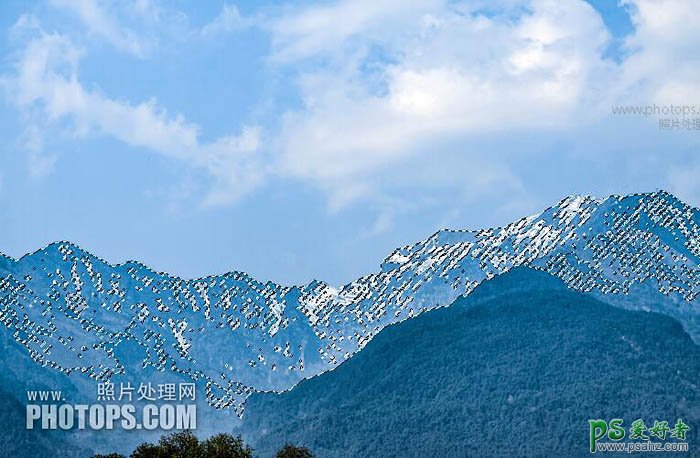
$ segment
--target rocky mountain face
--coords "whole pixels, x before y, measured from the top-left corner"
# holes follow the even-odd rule
[[[517,266],[528,266],[558,277],[571,289],[601,297],[620,307],[659,312],[678,319],[696,343],[700,337],[700,212],[666,192],[602,198],[571,196],[542,212],[499,228],[476,230],[443,230],[416,244],[399,248],[386,258],[379,271],[337,289],[319,280],[303,286],[282,286],[272,282],[262,283],[240,272],[189,280],[154,271],[136,262],[113,265],[68,242],[57,242],[17,260],[0,255],[0,332],[25,349],[29,363],[81,378],[104,380],[141,371],[162,371],[199,384],[211,407],[231,408],[240,415],[246,398],[255,391],[285,391],[304,379],[332,369],[356,353],[386,326],[452,303],[456,298],[470,294],[480,283]]]

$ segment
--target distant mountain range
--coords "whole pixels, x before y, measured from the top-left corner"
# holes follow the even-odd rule
[[[697,426],[700,422],[700,347],[693,343],[677,321],[661,314],[626,310],[603,303],[592,296],[569,289],[562,281],[541,271],[519,267],[479,285],[470,296],[457,299],[453,305],[386,328],[357,355],[333,371],[301,382],[288,393],[256,393],[249,399],[241,431],[262,457],[271,457],[283,443],[304,444],[323,458],[388,457],[414,458],[435,457],[589,457],[589,419],[623,419],[625,428],[641,418],[650,428],[654,420],[674,422],[681,417],[692,429],[687,438],[690,452],[678,456],[697,456],[700,438]]]
[[[528,266],[560,278],[568,287],[625,308],[659,312],[677,319],[696,343],[700,337],[698,298],[700,291],[700,212],[665,192],[599,198],[572,196],[541,212],[500,228],[438,232],[423,241],[397,249],[384,260],[379,271],[336,289],[318,280],[302,286],[284,286],[271,282],[262,283],[241,272],[188,280],[156,272],[136,262],[113,265],[68,242],[57,242],[17,260],[0,255],[0,334],[28,357],[25,364],[58,374],[80,392],[96,380],[163,372],[178,379],[196,381],[212,407],[229,408],[241,416],[246,398],[253,392],[289,390],[301,380],[328,371],[354,355],[385,327],[452,303],[459,297],[469,295],[479,284],[517,266]]]

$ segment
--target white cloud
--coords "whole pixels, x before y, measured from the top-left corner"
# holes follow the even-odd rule
[[[301,68],[298,84],[304,107],[286,112],[278,145],[283,172],[315,183],[329,192],[333,209],[381,191],[405,163],[424,168],[426,161],[442,162],[445,150],[461,149],[463,161],[458,167],[467,171],[476,164],[491,171],[487,187],[471,173],[469,184],[475,192],[521,186],[506,154],[486,150],[479,145],[483,137],[507,137],[516,155],[521,145],[518,133],[547,132],[555,136],[574,133],[595,124],[609,122],[611,104],[656,104],[700,103],[700,86],[696,85],[700,62],[697,52],[700,36],[694,28],[700,17],[693,0],[627,0],[623,6],[631,8],[635,31],[625,42],[630,55],[620,63],[604,57],[612,36],[597,11],[584,0],[550,0],[475,2],[369,0],[352,2],[340,1],[286,12],[282,17],[268,23],[272,37],[272,63]],[[620,128],[639,129],[639,124],[629,123]],[[636,135],[631,130],[619,135]]]
[[[230,32],[248,25],[250,21],[242,17],[238,9],[235,5],[224,4],[220,13],[210,22],[201,28],[201,34],[206,37],[216,36],[217,35]]]
[[[697,51],[700,47],[700,35],[697,31],[697,26],[700,22],[700,12],[696,0],[626,0],[625,4],[631,8],[635,32],[626,42],[626,46],[633,53],[624,64],[626,87],[630,88],[629,97],[645,98],[647,103],[666,104],[700,104],[700,87],[697,83],[697,76],[700,69],[700,55]]]
[[[157,19],[157,9],[147,0],[133,1],[121,6],[119,10],[109,3],[98,0],[50,0],[53,6],[69,11],[78,17],[85,26],[90,35],[102,38],[121,50],[142,58],[148,55],[156,44],[153,38],[138,33],[134,30],[125,26],[117,19],[120,10],[128,10],[134,14],[139,14],[143,18]]]
[[[319,6],[308,7],[298,12],[290,12],[270,21],[268,25],[273,35],[274,59],[280,61],[292,61],[313,56],[323,52],[342,52],[350,39],[359,38],[364,40],[382,37],[399,38],[391,36],[400,31],[407,21],[438,8],[443,2],[439,0],[418,0],[409,2],[400,0],[357,0],[350,2],[337,2]]]
[[[183,162],[194,168],[205,170],[215,183],[204,203],[214,205],[228,203],[248,192],[259,183],[264,169],[259,163],[260,129],[252,126],[243,127],[240,133],[225,136],[208,143],[201,142],[199,126],[189,122],[181,115],[171,115],[154,100],[137,103],[112,99],[97,90],[85,89],[78,77],[78,66],[82,53],[68,38],[59,34],[48,34],[41,31],[28,42],[16,64],[16,74],[6,77],[3,82],[8,95],[20,109],[27,121],[26,146],[30,154],[30,161],[36,174],[46,173],[52,164],[53,158],[42,154],[43,144],[40,126],[60,125],[68,129],[77,137],[100,135],[111,137],[131,146],[145,149]]]
[[[603,57],[611,36],[598,13],[584,0],[485,0],[463,1],[433,0],[353,0],[268,10],[255,17],[243,17],[235,5],[224,4],[218,16],[199,30],[186,29],[182,36],[215,38],[243,27],[258,26],[269,32],[271,46],[266,77],[275,79],[277,70],[298,75],[297,86],[302,108],[275,107],[281,113],[281,130],[270,132],[264,147],[274,153],[263,156],[260,127],[242,127],[238,133],[203,143],[199,126],[164,110],[155,99],[137,102],[115,99],[80,82],[78,67],[85,50],[67,35],[43,33],[34,17],[24,16],[14,28],[33,33],[17,63],[17,73],[4,81],[6,88],[26,119],[26,143],[36,174],[47,173],[56,157],[43,152],[42,127],[48,124],[68,127],[74,136],[105,135],[132,146],[146,149],[206,171],[214,184],[205,204],[226,204],[271,177],[291,177],[315,184],[328,194],[331,211],[361,199],[379,200],[447,183],[464,195],[504,191],[523,192],[525,186],[512,164],[522,148],[521,133],[543,132],[548,139],[559,134],[583,132],[592,125],[609,121],[611,103],[697,104],[700,100],[698,44],[700,37],[693,28],[700,19],[694,0],[625,0],[636,30],[624,43],[629,54],[619,63]],[[124,8],[95,0],[53,0],[55,5],[73,12],[90,33],[137,57],[149,56],[160,34],[126,26]],[[165,27],[164,15],[177,18],[179,14],[160,10],[147,0],[133,2],[136,23]],[[511,151],[484,147],[484,138],[506,138]],[[624,129],[640,127],[629,121]],[[629,130],[619,135],[635,135]]]
[[[445,2],[419,2],[403,9],[396,2],[341,3],[307,10],[278,22],[273,34],[277,59],[328,57],[330,65],[306,72],[300,80],[300,89],[306,103],[303,110],[286,113],[281,145],[283,168],[292,175],[313,180],[344,195],[349,182],[359,189],[368,176],[385,173],[409,157],[419,165],[416,155],[438,158],[436,144],[451,138],[466,138],[464,156],[473,162],[486,151],[469,151],[468,139],[512,130],[563,128],[581,120],[582,109],[596,104],[596,93],[615,69],[601,55],[609,36],[599,15],[584,1],[531,1],[531,12],[514,22],[509,14],[490,16],[456,9]],[[363,70],[371,60],[380,81],[378,90]],[[373,61],[372,51],[379,46],[386,57]],[[496,175],[505,178],[512,175],[501,165]],[[398,16],[401,21],[394,27],[390,26]]]

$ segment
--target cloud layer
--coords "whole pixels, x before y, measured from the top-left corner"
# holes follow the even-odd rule
[[[230,204],[268,181],[289,178],[311,184],[326,192],[332,208],[338,209],[368,196],[395,206],[401,195],[432,186],[449,185],[469,194],[522,189],[523,184],[510,159],[538,145],[523,146],[522,135],[569,135],[608,120],[611,104],[686,104],[700,101],[698,48],[700,37],[693,27],[700,19],[692,1],[625,0],[621,6],[627,9],[636,30],[624,40],[624,55],[618,61],[605,56],[612,37],[599,13],[583,0],[467,1],[418,0],[411,2],[392,0],[361,0],[265,10],[246,16],[234,5],[224,5],[216,17],[199,27],[190,24],[182,14],[141,0],[127,7],[90,0],[75,2],[52,0],[51,7],[77,18],[84,30],[83,35],[44,30],[41,19],[27,13],[13,27],[17,52],[13,71],[3,76],[4,91],[25,119],[24,143],[35,175],[49,174],[56,157],[46,152],[44,131],[57,128],[77,138],[105,135],[131,147],[155,153],[204,172],[210,181],[202,201],[210,205]],[[81,63],[91,52],[90,39],[101,40],[134,59],[147,60],[168,44],[158,30],[175,27],[184,38],[199,37],[202,46],[244,29],[257,29],[269,40],[264,79],[291,74],[289,83],[300,103],[290,106],[274,101],[266,123],[241,124],[235,131],[207,141],[202,129],[183,115],[170,113],[158,100],[124,100],[87,85],[81,80]],[[504,138],[509,150],[486,151],[483,139]],[[686,171],[669,168],[670,182],[687,182]],[[377,224],[383,228],[391,217],[384,213]],[[619,135],[633,135],[638,123]]]

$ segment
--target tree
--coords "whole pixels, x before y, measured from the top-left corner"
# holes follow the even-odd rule
[[[253,450],[245,444],[240,436],[234,437],[229,434],[218,434],[204,441],[200,442],[192,432],[184,431],[162,436],[157,445],[146,443],[142,444],[132,453],[131,458],[253,458]]]
[[[236,437],[223,433],[211,437],[202,443],[202,447],[203,457],[210,458],[253,458],[253,449],[243,443],[241,436]]]
[[[131,454],[130,458],[254,458],[254,451],[250,446],[246,445],[240,435],[235,437],[229,434],[223,433],[215,435],[204,441],[200,441],[191,431],[184,431],[162,436],[157,444],[143,443]],[[277,453],[276,458],[315,458],[308,448],[287,444]],[[126,458],[122,455],[114,453],[107,455],[96,455],[92,458]]]
[[[181,431],[166,436],[162,436],[159,442],[159,448],[168,455],[165,456],[176,458],[199,458],[203,456],[200,443],[196,436],[190,431]]]
[[[286,444],[283,448],[278,451],[275,458],[314,458],[313,454],[308,448],[295,446],[291,444]]]
[[[135,451],[131,454],[131,458],[170,458],[166,451],[162,449],[159,445],[155,445],[150,443],[143,443],[137,447]]]

